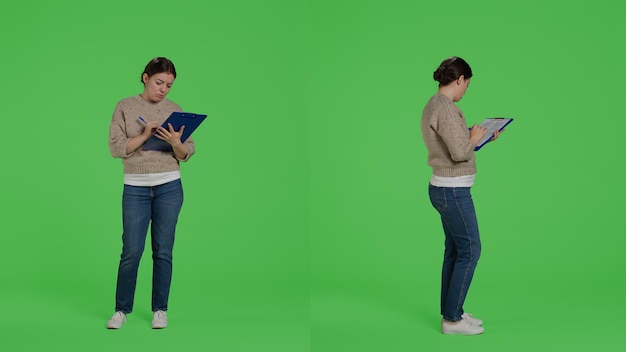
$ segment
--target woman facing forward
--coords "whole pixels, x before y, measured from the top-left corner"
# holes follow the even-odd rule
[[[178,105],[166,98],[176,77],[176,72],[173,62],[163,57],[157,57],[147,64],[141,76],[143,87],[143,93],[121,100],[116,106],[110,126],[109,147],[113,157],[121,158],[124,166],[124,187],[122,201],[123,225],[123,247],[120,260],[117,279],[115,315],[107,322],[107,328],[114,329],[120,328],[126,320],[126,315],[132,312],[139,263],[143,252],[148,228],[150,224],[153,265],[152,304],[153,315],[152,328],[167,328],[167,312],[172,272],[172,255],[176,225],[183,201],[183,190],[181,182],[179,162],[188,160],[194,153],[194,142],[190,137],[182,144],[180,139],[185,126],[176,132],[170,124],[168,129],[160,127],[173,111],[182,111]],[[153,135],[171,145],[171,151],[142,150],[142,145]]]

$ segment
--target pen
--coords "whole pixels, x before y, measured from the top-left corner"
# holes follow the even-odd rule
[[[147,121],[143,118],[140,116],[138,116],[138,118],[140,121],[141,122],[145,125],[147,125]],[[156,132],[156,128],[154,128],[150,131],[153,133]]]

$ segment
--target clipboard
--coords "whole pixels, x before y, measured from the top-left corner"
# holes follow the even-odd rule
[[[171,124],[175,131],[179,131],[182,126],[186,126],[181,137],[181,142],[184,143],[188,138],[204,120],[208,116],[204,114],[198,114],[186,112],[173,112],[161,126],[166,129],[168,129],[168,124]],[[153,150],[167,152],[173,151],[171,145],[165,141],[160,139],[153,135],[152,137],[145,142],[142,149],[145,150]]]
[[[494,118],[487,118],[479,125],[487,129],[487,131],[483,137],[476,146],[474,150],[477,151],[489,142],[494,135],[496,130],[501,131],[509,124],[513,121],[513,118],[496,117]]]

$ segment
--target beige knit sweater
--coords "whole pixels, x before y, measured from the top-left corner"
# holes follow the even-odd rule
[[[427,103],[422,113],[421,128],[422,136],[428,151],[428,165],[432,167],[434,175],[448,177],[471,175],[476,173],[474,146],[470,141],[470,136],[464,115],[451,99],[441,94],[436,94]]]
[[[159,102],[155,103],[144,100],[139,94],[119,101],[114,111],[110,127],[108,143],[110,151],[113,157],[122,158],[125,174],[139,174],[169,172],[179,170],[179,160],[175,158],[174,153],[149,150],[144,152],[141,148],[130,155],[126,155],[126,147],[128,139],[143,133],[144,125],[138,120],[139,115],[147,121],[157,121],[160,126],[174,111],[182,111],[180,107],[172,101],[165,99]],[[193,139],[189,137],[184,143],[188,149],[187,157],[183,161],[187,161],[195,151]]]

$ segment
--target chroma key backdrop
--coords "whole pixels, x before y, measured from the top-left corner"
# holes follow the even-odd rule
[[[620,328],[625,314],[623,206],[625,170],[621,164],[625,124],[622,118],[626,53],[622,4],[607,0],[566,3],[557,0],[428,2],[401,0],[135,1],[63,2],[35,1],[0,4],[4,163],[0,193],[0,313],[0,351],[64,350],[69,351],[151,350],[289,352],[352,352],[465,350],[470,351],[572,351],[608,350],[626,343]],[[178,76],[169,97],[187,111],[209,115],[194,134],[198,153],[180,167],[186,196],[177,231],[168,329],[150,329],[151,252],[148,238],[140,269],[134,311],[120,330],[106,330],[106,320],[113,314],[116,273],[121,247],[121,198],[123,178],[121,161],[110,156],[107,145],[109,123],[117,100],[141,93],[140,74],[150,58],[165,55],[176,64]],[[422,108],[437,88],[431,72],[448,56],[462,56],[475,72],[465,97],[458,104],[472,125],[488,117],[511,117],[515,119],[498,140],[477,152],[478,172],[473,192],[484,249],[464,308],[485,321],[485,333],[478,336],[445,336],[440,333],[439,288],[444,232],[426,193],[430,173],[419,127]]]

